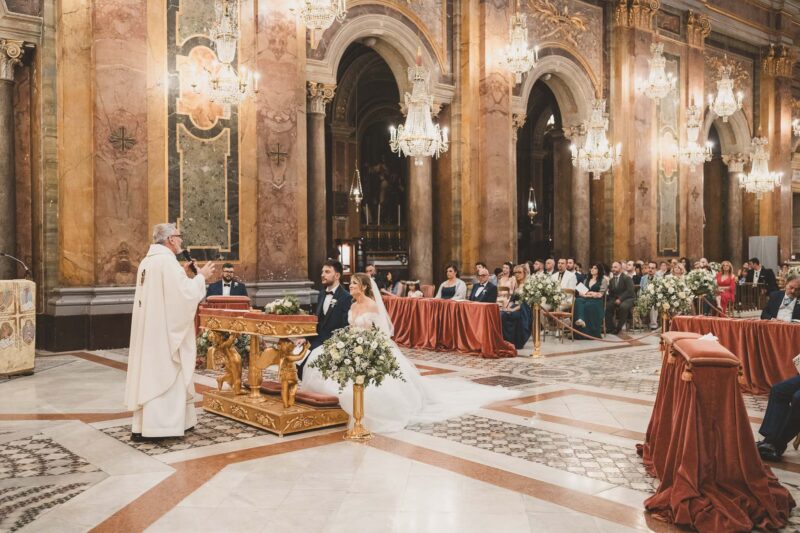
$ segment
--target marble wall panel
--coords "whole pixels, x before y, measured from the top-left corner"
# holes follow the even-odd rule
[[[42,12],[42,4],[41,0],[5,0],[7,6],[10,11],[17,13],[27,14],[28,15],[41,16]]]
[[[17,249],[13,253],[31,267],[33,263],[32,192],[32,145],[31,98],[33,69],[27,66],[23,66],[16,69],[13,107],[14,113],[15,133],[14,137],[16,182],[15,186],[16,200],[16,239]],[[17,277],[24,277],[24,270],[18,266],[17,271]]]
[[[146,94],[147,42],[147,20],[140,15],[146,8],[146,0],[97,0],[94,4],[94,120],[95,266],[96,285],[118,285],[133,284],[139,260],[146,252],[149,245],[147,206],[147,117]]]
[[[658,191],[657,256],[679,256],[680,230],[680,171],[677,156],[680,139],[679,124],[679,114],[680,96],[676,91],[661,100],[657,116],[657,163]],[[678,57],[664,54],[667,59],[666,70],[680,80],[680,61]]]

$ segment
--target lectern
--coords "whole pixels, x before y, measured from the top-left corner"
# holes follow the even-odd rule
[[[0,375],[28,374],[33,372],[34,366],[36,324],[35,301],[35,283],[28,280],[0,280]]]

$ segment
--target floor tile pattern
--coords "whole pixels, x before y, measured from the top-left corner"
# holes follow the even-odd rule
[[[0,531],[14,532],[32,522],[43,512],[68,501],[88,488],[91,483],[73,483],[65,485],[52,484],[33,486],[17,486],[0,489]]]
[[[266,432],[228,418],[205,412],[198,412],[198,423],[192,431],[187,432],[184,438],[167,438],[162,440],[141,442],[134,442],[130,440],[130,425],[128,424],[102,429],[106,434],[150,456],[154,456],[170,452],[199,448],[207,446],[251,438],[269,434]]]
[[[29,437],[5,443],[0,448],[0,480],[14,478],[26,478],[42,476],[53,476],[77,473],[97,472],[99,469],[46,436],[42,434],[36,434]]]
[[[654,492],[656,481],[647,475],[640,459],[633,449],[603,443],[539,429],[476,416],[469,415],[437,423],[411,426],[410,430],[545,465],[575,474],[641,491]]]
[[[492,375],[492,376],[473,378],[472,381],[480,384],[494,386],[500,386],[510,388],[516,387],[524,385],[527,386],[535,383],[535,380],[525,379],[513,376],[503,375]]]

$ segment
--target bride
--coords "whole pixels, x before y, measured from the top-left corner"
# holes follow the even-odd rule
[[[415,366],[401,351],[394,342],[390,341],[393,355],[397,360],[404,380],[388,378],[378,387],[372,386],[365,387],[364,426],[373,432],[390,432],[399,431],[411,424],[438,421],[458,416],[477,409],[489,403],[516,397],[518,392],[496,387],[483,386],[461,378],[423,378]],[[393,327],[376,284],[367,274],[359,273],[353,275],[350,286],[350,293],[354,301],[347,316],[350,326],[367,329],[374,325],[389,336],[393,336]],[[325,380],[319,371],[310,364],[322,353],[323,345],[310,353],[305,369],[301,387],[305,391],[338,396],[342,408],[352,416],[352,387],[346,387],[340,393],[338,384],[332,380]]]

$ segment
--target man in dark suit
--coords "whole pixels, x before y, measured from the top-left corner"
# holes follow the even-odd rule
[[[785,290],[772,292],[766,305],[761,314],[761,319],[766,320],[775,319],[789,322],[793,320],[800,320],[800,304],[797,302],[800,297],[800,277],[794,274],[789,274],[786,279]]]
[[[762,267],[758,258],[750,258],[751,269],[748,272],[746,278],[746,283],[754,283],[764,285],[768,293],[771,293],[778,290],[776,278],[774,273],[771,269]]]
[[[473,284],[471,292],[468,299],[471,301],[486,303],[495,303],[497,300],[497,286],[489,281],[489,270],[485,267],[481,267],[478,273],[478,278],[477,282]]]
[[[224,263],[222,269],[222,279],[214,283],[208,284],[206,296],[248,296],[245,283],[234,280],[234,266],[230,263]]]
[[[343,271],[342,265],[339,261],[329,260],[323,264],[321,275],[321,281],[324,291],[319,297],[316,312],[318,319],[316,336],[309,339],[311,351],[318,347],[331,337],[334,331],[348,326],[348,314],[353,300],[349,293],[339,282]],[[297,365],[298,375],[301,379],[307,358]]]
[[[629,315],[634,303],[634,288],[632,278],[622,273],[622,268],[620,263],[616,261],[612,265],[611,269],[612,275],[609,283],[607,295],[605,318],[607,331],[614,334],[618,334],[626,323]],[[618,311],[619,315],[619,321],[616,321],[615,316]]]

